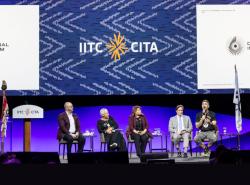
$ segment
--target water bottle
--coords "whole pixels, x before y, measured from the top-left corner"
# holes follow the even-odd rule
[[[227,133],[227,128],[225,127],[223,127],[223,134],[226,135]]]
[[[93,136],[94,134],[94,129],[91,129],[90,135]]]

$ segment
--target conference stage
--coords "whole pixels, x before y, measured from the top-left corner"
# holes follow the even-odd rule
[[[222,163],[235,164],[248,163],[250,146],[249,141],[250,124],[249,67],[250,47],[249,28],[246,23],[249,16],[250,8],[249,4],[236,3],[230,0],[185,1],[141,0],[110,0],[96,1],[92,0],[80,1],[61,0],[55,1],[5,0],[0,2],[0,78],[2,85],[1,144],[1,164],[44,163],[73,163],[94,164],[98,163],[127,164],[137,164],[162,163],[170,165],[177,164],[215,165]]]

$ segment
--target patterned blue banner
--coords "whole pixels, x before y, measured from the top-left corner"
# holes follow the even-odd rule
[[[87,0],[82,1],[64,0],[21,0],[17,1],[3,1],[2,4],[14,4],[27,5],[29,4],[40,5],[40,91],[18,91],[8,92],[12,95],[111,95],[116,94],[120,95],[127,94],[180,94],[233,93],[232,90],[197,90],[197,70],[196,47],[196,4],[221,3],[247,3],[250,1],[194,0]],[[111,56],[120,44],[125,44],[126,47],[124,55],[121,50],[118,51],[120,59],[115,60]],[[151,43],[155,43],[158,52],[155,52],[154,47]],[[114,34],[118,37],[119,33],[121,37],[115,41]],[[113,52],[108,52],[114,45]],[[109,48],[105,45],[111,44]],[[124,36],[123,40],[120,39]]]

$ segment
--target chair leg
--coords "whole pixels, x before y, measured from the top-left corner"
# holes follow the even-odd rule
[[[128,143],[130,146],[130,158],[132,158],[132,150],[133,144],[132,143]]]
[[[196,158],[198,154],[197,155],[198,151],[198,147],[196,143]]]
[[[200,151],[199,149],[200,152],[199,153],[201,157],[202,151],[200,145],[199,147]]]
[[[166,152],[168,152],[168,136],[166,134]]]
[[[171,157],[173,157],[174,153],[174,144],[175,143],[171,142]]]
[[[148,141],[149,154],[150,153],[152,153],[151,146],[151,141]]]
[[[106,152],[106,149],[107,143],[104,143],[104,152]]]
[[[189,141],[190,150],[191,158],[192,156],[192,141]]]
[[[63,160],[65,156],[65,148],[66,144],[63,144]]]
[[[101,142],[100,148],[100,152],[102,152],[102,147],[103,143]]]
[[[60,157],[60,152],[61,144],[59,142],[59,155]]]

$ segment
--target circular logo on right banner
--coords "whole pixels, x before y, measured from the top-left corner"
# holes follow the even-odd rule
[[[229,52],[234,55],[237,55],[241,53],[242,49],[243,48],[241,43],[240,43],[239,39],[236,38],[236,36],[234,37],[233,38],[230,42],[229,46],[228,47]]]

